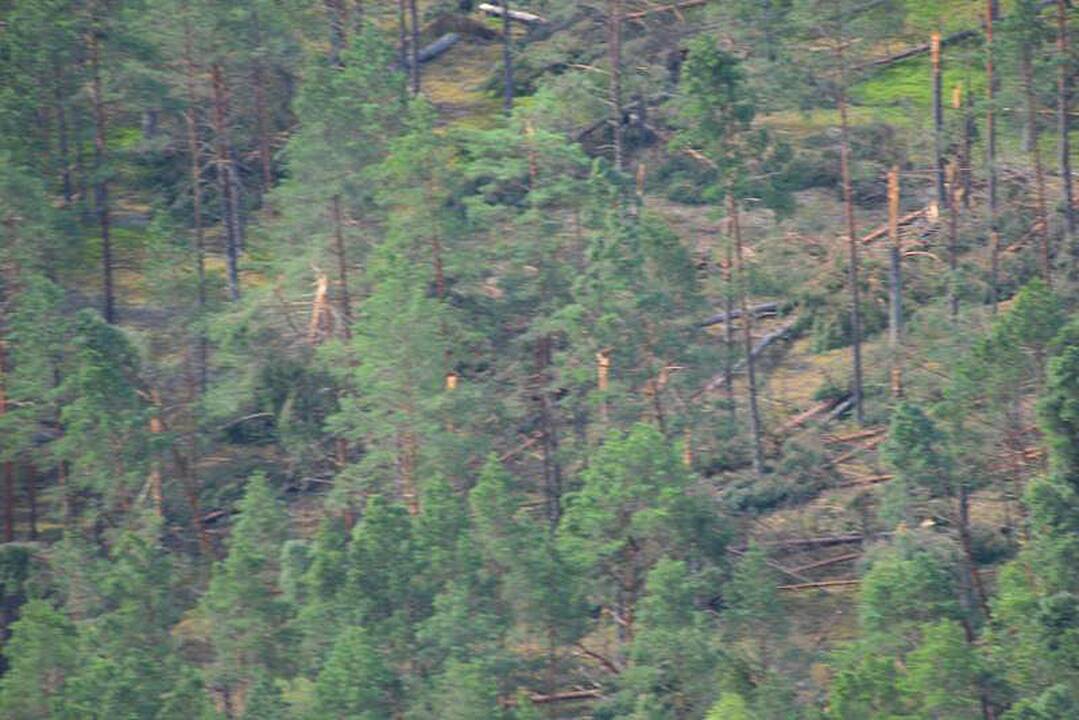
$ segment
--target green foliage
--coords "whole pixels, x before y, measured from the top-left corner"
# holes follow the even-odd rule
[[[52,717],[64,708],[66,701],[67,684],[77,668],[76,640],[75,629],[69,620],[45,601],[35,599],[27,603],[22,609],[19,620],[12,626],[12,636],[3,649],[10,666],[0,681],[0,708],[5,716],[17,720],[34,720]]]

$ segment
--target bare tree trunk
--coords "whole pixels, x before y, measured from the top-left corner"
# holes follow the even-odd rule
[[[332,202],[332,214],[333,218],[335,250],[337,255],[340,287],[338,296],[339,300],[339,312],[341,317],[342,335],[346,340],[351,337],[351,305],[349,289],[348,268],[343,232],[343,226],[340,195],[334,195]]]
[[[1051,285],[1051,252],[1043,166],[1038,145],[1039,137],[1037,110],[1037,102],[1034,90],[1032,48],[1025,43],[1022,48],[1020,61],[1023,87],[1026,102],[1027,118],[1027,140],[1030,155],[1035,174],[1035,181],[1034,185],[1037,232],[1039,236],[1040,261],[1043,278],[1047,285]]]
[[[116,320],[113,274],[113,266],[107,172],[107,132],[101,71],[100,48],[100,32],[95,23],[90,32],[91,92],[95,130],[94,139],[95,161],[95,178],[94,187],[95,213],[99,223],[102,248],[103,316],[106,322],[113,324]]]
[[[184,59],[187,102],[188,106],[184,112],[189,159],[189,171],[193,208],[193,223],[197,286],[196,300],[200,323],[202,322],[206,304],[205,247],[202,214],[201,165],[201,153],[198,134],[196,75],[193,48],[193,35],[189,17],[185,13],[184,28]],[[208,342],[205,332],[200,329],[197,344],[199,384],[200,392],[205,392],[208,379]]]
[[[420,33],[418,13],[416,0],[408,0],[411,30],[410,43],[409,47],[410,51],[410,59],[409,59],[411,78],[412,95],[419,95],[421,88],[421,72],[419,60],[419,43]]]
[[[213,92],[213,121],[216,138],[216,172],[222,204],[222,221],[225,229],[226,243],[227,273],[230,297],[234,302],[240,298],[240,290],[238,273],[239,235],[238,199],[234,197],[236,187],[230,178],[234,171],[227,127],[228,98],[222,67],[216,62],[211,69]]]
[[[898,217],[900,193],[898,166],[893,166],[888,174],[888,230],[890,242],[889,303],[889,346],[892,364],[892,394],[895,399],[902,395],[901,364],[902,286],[901,263],[901,249],[898,228]]]
[[[963,204],[965,209],[969,209],[971,204],[973,191],[973,140],[976,130],[976,121],[973,107],[974,97],[968,82],[964,107],[963,141],[962,146],[962,162],[961,167],[963,195]]]
[[[943,209],[947,206],[948,202],[945,186],[945,167],[943,154],[944,114],[943,115],[941,44],[941,37],[939,32],[934,32],[931,37],[932,96],[934,131],[934,152],[935,178],[937,201],[939,208]]]
[[[503,106],[504,112],[508,115],[512,113],[514,98],[513,63],[512,50],[512,39],[509,0],[502,0],[503,18],[503,54],[504,76],[504,91]]]
[[[1057,0],[1057,44],[1059,68],[1057,85],[1059,158],[1063,192],[1065,239],[1071,254],[1073,267],[1079,259],[1079,247],[1076,243],[1076,225],[1073,193],[1069,135],[1070,127],[1070,118],[1071,80],[1072,76],[1067,19],[1067,0]]]
[[[958,220],[959,186],[961,171],[958,163],[954,162],[949,167],[950,202],[948,212],[948,253],[949,275],[949,302],[950,314],[953,321],[957,319],[959,306],[958,287],[959,280],[958,273]]]
[[[609,89],[612,117],[613,143],[613,157],[616,170],[621,171],[624,165],[622,87],[622,0],[608,0],[608,10],[609,34],[608,45],[610,64],[610,84]]]
[[[843,46],[838,45],[836,51],[840,72],[840,80],[838,92],[838,105],[840,117],[840,158],[845,210],[848,234],[849,256],[849,279],[851,295],[851,324],[853,367],[853,397],[856,419],[859,425],[864,424],[863,381],[861,346],[862,337],[859,278],[859,252],[854,213],[853,192],[850,163],[849,130],[847,99],[847,69]]]
[[[733,194],[728,190],[728,207],[731,220],[732,234],[735,250],[736,270],[740,287],[739,293],[747,378],[750,425],[753,447],[752,461],[754,473],[759,476],[763,473],[764,465],[761,422],[758,405],[752,330],[753,315],[749,310],[747,280],[743,252],[743,247],[740,227],[738,203]]]
[[[994,68],[993,47],[993,27],[996,14],[996,3],[992,0],[986,0],[986,52],[987,102],[986,114],[987,184],[990,242],[990,299],[993,313],[997,312],[998,298],[999,247],[997,169],[996,167],[997,145],[995,114],[996,77]]]

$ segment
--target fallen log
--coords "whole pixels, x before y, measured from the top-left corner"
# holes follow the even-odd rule
[[[913,47],[895,54],[861,64],[857,69],[864,69],[876,67],[883,67],[930,52],[930,44],[927,43]],[[980,35],[980,30],[970,29],[954,33],[940,39],[941,47],[957,43]]]
[[[794,571],[801,573],[805,571],[833,565],[858,559],[863,555],[860,553],[850,553],[811,563],[794,568]]]
[[[897,221],[897,225],[901,227],[929,214],[929,206],[907,214],[901,217]],[[861,238],[862,244],[868,244],[888,235],[888,224],[880,226]]]
[[[417,55],[417,61],[422,64],[431,61],[451,48],[460,40],[460,36],[456,33],[447,33],[432,43],[422,48]]]
[[[834,545],[853,544],[861,544],[864,540],[864,536],[859,533],[848,533],[835,535],[783,540],[776,540],[759,542],[758,544],[766,547],[787,548],[796,548],[825,547]],[[735,549],[745,551],[747,547],[743,546]],[[881,533],[880,536],[887,536],[892,533]]]
[[[831,587],[838,587],[858,585],[861,581],[858,579],[832,579],[807,583],[803,583],[787,585],[781,585],[777,587],[778,590],[787,591],[794,591],[808,589],[819,589]]]
[[[530,25],[544,24],[548,21],[541,16],[531,13],[512,9],[507,12],[503,7],[489,3],[480,3],[477,9],[489,16],[503,17],[504,15],[508,15],[509,19],[515,21]]]
[[[796,570],[789,569],[770,559],[766,559],[766,564],[782,573],[802,582],[812,582],[811,578],[801,574]],[[746,551],[736,548],[728,547],[727,551],[738,557],[744,557]]]
[[[883,435],[872,438],[867,442],[854,448],[831,461],[831,465],[836,466],[853,458],[862,452],[873,449],[877,445],[885,440],[885,436]]]
[[[529,700],[534,704],[538,705],[562,702],[601,699],[604,693],[597,689],[586,689],[584,690],[577,690],[548,694],[533,694],[529,696]]]
[[[775,432],[776,435],[783,435],[799,427],[809,420],[820,413],[832,408],[836,403],[837,399],[829,399],[823,401],[788,421],[778,428]]]
[[[853,479],[839,484],[833,487],[840,489],[878,484],[884,482],[890,481],[894,476],[889,474],[881,475]]]
[[[698,327],[708,327],[726,322],[730,319],[736,319],[742,316],[742,310],[736,308],[729,313],[723,312],[714,315],[699,323]],[[756,317],[767,315],[774,314],[778,311],[779,303],[775,302],[768,302],[755,305],[750,308],[751,313]]]
[[[850,442],[875,437],[881,433],[886,432],[887,428],[880,427],[861,431],[845,435],[835,435],[826,437],[825,442],[831,444]]]
[[[649,15],[668,11],[677,13],[684,9],[701,6],[706,4],[709,0],[685,0],[682,2],[673,4],[625,14],[623,16],[623,20],[637,20],[645,17]]]

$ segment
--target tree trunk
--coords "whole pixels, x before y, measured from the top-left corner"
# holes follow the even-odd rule
[[[1027,112],[1027,140],[1032,165],[1035,173],[1034,193],[1037,230],[1039,237],[1039,256],[1043,279],[1047,285],[1051,285],[1051,252],[1043,166],[1038,142],[1039,138],[1037,103],[1034,90],[1032,48],[1025,43],[1020,50],[1021,54],[1020,60],[1022,80]]]
[[[1072,266],[1079,260],[1079,246],[1076,242],[1076,226],[1073,193],[1069,133],[1070,129],[1071,65],[1067,19],[1067,0],[1057,0],[1057,45],[1059,66],[1057,87],[1059,156],[1063,193],[1065,239],[1070,249]]]
[[[90,32],[91,96],[95,129],[94,138],[95,166],[94,197],[94,210],[99,223],[102,248],[103,316],[107,323],[114,323],[116,319],[113,276],[113,267],[107,173],[107,130],[104,103],[100,53],[100,32],[95,23]]]
[[[235,185],[230,179],[233,171],[230,145],[227,128],[227,89],[220,63],[215,63],[211,69],[213,93],[213,121],[216,138],[216,173],[222,205],[222,221],[225,231],[228,285],[230,297],[234,302],[240,298],[240,290],[238,273],[239,233],[238,201],[234,196]]]
[[[995,115],[996,76],[994,68],[993,47],[993,26],[996,15],[994,0],[986,0],[986,65],[987,87],[986,128],[988,213],[990,240],[990,300],[993,313],[997,312],[998,298],[999,247],[997,172],[996,164],[997,146]]]
[[[902,370],[900,342],[901,338],[902,308],[901,249],[898,228],[898,216],[900,195],[898,166],[893,166],[888,174],[888,230],[890,242],[889,303],[889,347],[891,356],[892,394],[894,398],[899,398],[902,391],[901,374]]]
[[[739,219],[738,203],[733,194],[728,191],[728,207],[731,219],[732,236],[735,250],[736,270],[740,288],[739,293],[742,316],[743,337],[747,378],[750,425],[753,447],[752,461],[754,473],[759,476],[763,473],[764,465],[761,422],[758,405],[755,369],[755,361],[753,353],[752,326],[753,318],[748,306],[748,292]]]
[[[851,297],[851,330],[853,369],[853,397],[856,419],[859,425],[864,424],[863,384],[861,348],[861,322],[859,276],[859,255],[856,231],[850,161],[849,132],[847,101],[847,81],[846,60],[842,45],[838,45],[836,51],[840,74],[840,81],[838,91],[838,106],[840,118],[840,158],[846,220],[848,233],[849,257],[849,278]]]
[[[942,83],[941,38],[939,33],[933,33],[931,37],[932,97],[934,132],[934,158],[936,191],[938,207],[943,210],[948,204],[948,200],[945,187],[945,167],[943,154],[944,116],[943,112]]]
[[[205,256],[205,244],[202,215],[201,169],[201,153],[198,134],[196,75],[193,48],[193,35],[189,17],[185,16],[184,27],[184,59],[187,102],[188,106],[184,112],[189,159],[189,171],[193,208],[193,226],[197,284],[196,304],[200,325],[203,320],[206,302]],[[197,341],[198,371],[200,392],[205,392],[208,379],[208,340],[204,331],[200,329]]]
[[[503,18],[503,58],[504,72],[503,107],[504,111],[508,116],[512,113],[514,98],[514,89],[511,24],[509,12],[509,0],[502,0]]]
[[[411,30],[410,43],[410,63],[411,85],[413,95],[419,95],[421,88],[421,81],[419,55],[419,43],[420,33],[418,13],[416,0],[409,0],[408,4]]]
[[[37,519],[38,515],[37,492],[37,473],[36,468],[32,463],[28,463],[25,467],[25,483],[29,514],[29,539],[33,541],[38,538],[38,534]]]
[[[342,67],[341,55],[346,43],[346,24],[344,0],[324,0],[329,28],[329,38],[330,42],[328,58],[332,67]]]
[[[339,279],[339,312],[341,319],[342,335],[347,341],[351,336],[351,305],[349,289],[348,268],[343,232],[343,227],[340,195],[335,195],[332,200],[332,211],[334,230],[334,240],[338,263]]]
[[[55,59],[53,63],[54,79],[54,99],[57,118],[57,137],[60,156],[62,190],[65,208],[71,206],[73,195],[73,190],[71,174],[69,140],[68,133],[66,103],[64,98],[65,86],[61,62]]]
[[[398,63],[403,70],[410,68],[407,32],[406,5],[405,0],[398,0],[397,4],[398,14],[398,38],[399,52]]]
[[[959,306],[958,245],[958,199],[961,170],[957,163],[953,162],[950,166],[950,177],[949,182],[951,198],[948,211],[948,252],[949,278],[949,302],[950,314],[953,321],[957,319]]]
[[[553,533],[557,528],[561,515],[562,482],[560,461],[558,456],[559,442],[555,414],[552,406],[548,372],[551,362],[552,337],[548,334],[538,339],[535,351],[535,397],[539,407],[542,438],[541,444],[544,484],[543,488],[549,529]]]
[[[724,391],[729,408],[731,423],[736,422],[737,413],[733,387],[734,349],[734,330],[733,323],[728,320],[724,329],[725,353],[723,373],[723,381]],[[725,310],[729,319],[734,311],[734,300],[733,273],[734,255],[733,244],[729,237],[725,250],[725,258],[723,270]],[[728,233],[733,239],[733,217],[728,217]]]
[[[613,144],[613,160],[615,169],[620,171],[624,168],[622,85],[622,0],[608,0],[609,45],[610,77],[609,91],[612,116]]]
[[[974,111],[974,96],[968,83],[964,108],[964,117],[961,173],[962,177],[963,199],[964,208],[969,210],[971,203],[973,191],[973,145],[976,128],[976,121]]]

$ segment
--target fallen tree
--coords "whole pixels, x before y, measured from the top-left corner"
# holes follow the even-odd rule
[[[699,323],[699,327],[708,327],[724,323],[731,319],[736,319],[741,317],[742,313],[741,309],[736,308],[729,313],[723,312],[714,315]],[[777,314],[779,305],[779,302],[766,302],[751,307],[750,312],[756,317]]]
[[[460,36],[456,33],[447,33],[432,43],[422,48],[417,55],[417,61],[421,64],[431,61],[451,48],[460,40]]]
[[[793,591],[809,589],[820,589],[834,587],[854,586],[860,583],[860,579],[836,579],[787,585],[780,585],[777,589],[784,591]]]
[[[777,341],[788,337],[797,325],[797,317],[781,327],[763,336],[753,347],[750,354],[753,359],[757,359],[761,354]],[[722,385],[724,381],[725,373],[720,373],[715,376],[701,389],[691,397],[695,398],[705,393],[714,390]],[[734,366],[733,371],[739,371],[745,364],[743,360]]]
[[[529,25],[536,25],[548,23],[546,19],[538,15],[531,13],[512,9],[507,11],[502,6],[489,3],[480,3],[477,9],[489,16],[503,17],[507,14],[510,20]]]

